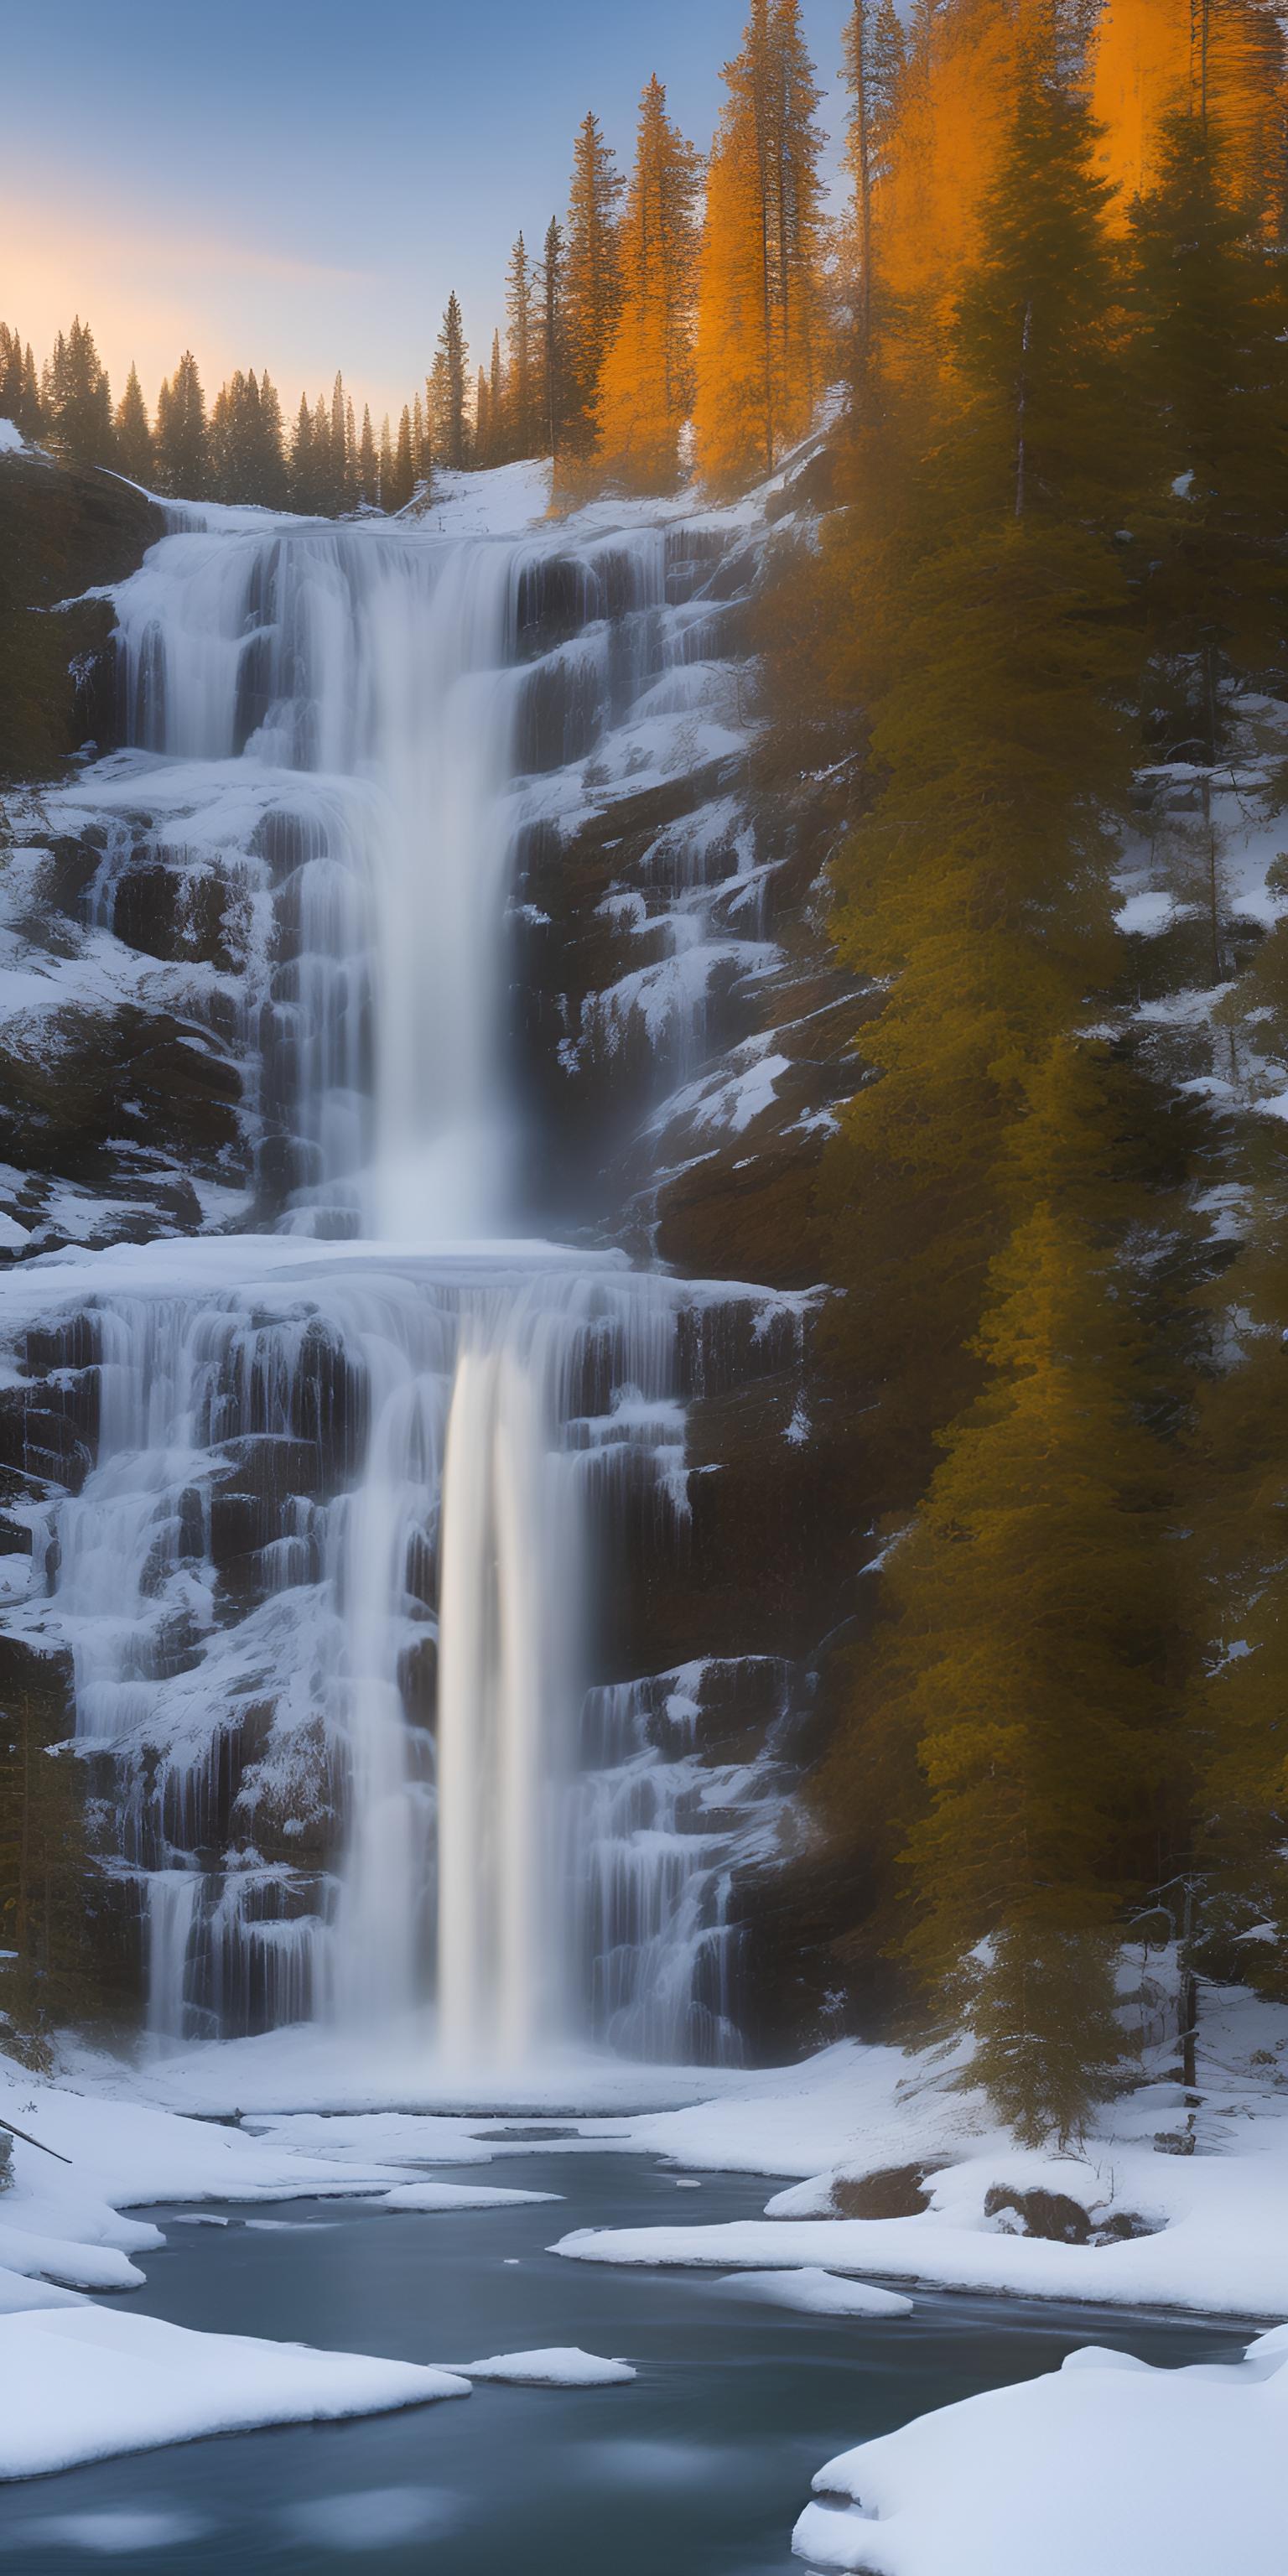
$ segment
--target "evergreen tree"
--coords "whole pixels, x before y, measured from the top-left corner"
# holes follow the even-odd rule
[[[567,315],[567,261],[563,230],[557,219],[552,219],[546,231],[539,277],[541,312],[542,415],[545,444],[554,460],[562,455],[567,439],[573,400],[569,358]]]
[[[25,439],[38,438],[43,425],[39,383],[30,343],[24,348],[18,332],[0,322],[0,417],[11,419]]]
[[[369,406],[364,405],[362,432],[358,449],[358,486],[360,499],[367,506],[375,505],[378,497],[378,467]]]
[[[288,505],[289,489],[280,398],[265,369],[259,381],[258,436],[253,487],[249,497],[266,507],[283,510]]]
[[[489,383],[486,371],[480,365],[476,380],[473,438],[473,452],[476,465],[482,468],[490,467],[493,462]]]
[[[433,383],[433,422],[436,451],[452,471],[462,471],[468,460],[467,388],[468,380],[468,346],[464,335],[458,298],[453,290],[444,313],[437,344]]]
[[[1237,155],[1214,117],[1182,116],[1165,125],[1159,186],[1137,211],[1134,232],[1143,334],[1141,361],[1153,499],[1142,528],[1151,567],[1145,597],[1151,627],[1153,724],[1162,734],[1161,755],[1212,767],[1220,753],[1229,692],[1240,676],[1288,663],[1281,556],[1288,532],[1288,309],[1281,256],[1259,234],[1268,207],[1250,202],[1240,183]]]
[[[204,396],[196,361],[191,352],[185,350],[172,380],[163,384],[158,400],[155,434],[157,488],[176,497],[195,499],[206,497],[209,489],[209,442]]]
[[[382,420],[379,460],[379,500],[381,508],[388,513],[395,505],[393,497],[395,470],[389,415],[385,414]]]
[[[332,390],[328,427],[329,486],[331,513],[338,516],[353,508],[356,497],[356,458],[351,432],[353,408],[346,395],[342,375],[337,371]]]
[[[77,316],[67,334],[58,333],[42,386],[42,408],[46,433],[52,446],[72,463],[105,466],[114,462],[114,435],[109,382],[98,355],[92,332]]]
[[[490,363],[488,403],[492,464],[508,462],[511,452],[508,439],[508,413],[504,364],[499,330],[494,332]]]
[[[130,480],[150,488],[154,470],[153,439],[146,406],[136,368],[132,362],[121,399],[115,414],[114,441],[117,469]]]
[[[569,443],[578,454],[588,454],[594,443],[599,376],[618,320],[622,299],[621,202],[624,184],[596,117],[588,112],[577,132],[568,215],[565,272],[567,345],[570,378]]]
[[[413,495],[415,484],[411,413],[409,406],[404,405],[401,415],[392,465],[392,477],[389,497],[385,505],[390,511],[398,511],[409,503]]]
[[[693,403],[692,310],[696,246],[695,203],[698,186],[698,157],[667,116],[663,85],[654,76],[643,93],[635,160],[622,235],[623,303],[599,379],[596,466],[604,481],[624,490],[662,493],[675,489],[680,473],[680,431]]]
[[[293,510],[307,516],[318,514],[320,506],[313,414],[306,395],[302,394],[293,433],[288,477],[290,505]]]
[[[512,249],[506,284],[507,341],[508,363],[504,397],[509,454],[518,459],[538,454],[541,444],[541,383],[539,311],[536,276],[521,232]]]
[[[1079,2059],[1088,2033],[1066,2009],[1082,1958],[1089,2028],[1111,2029],[1112,1975],[1103,1942],[1091,1942],[1146,1885],[1178,1616],[1160,1531],[1170,1489],[1163,1453],[1135,1419],[1137,1348],[1121,1278],[1077,1217],[1047,1203],[1020,1225],[998,1264],[979,1343],[990,1373],[981,1399],[953,1428],[913,1534],[893,1552],[885,1592],[893,1615],[878,1665],[886,1724],[900,1723],[916,1742],[931,1801],[905,1848],[917,1919],[903,1946],[948,2019],[976,2039],[968,2078],[986,2083],[1001,2114],[1039,2137],[1053,2119],[1047,2092],[1059,2097],[1061,2134],[1110,2086],[1114,2058]]]

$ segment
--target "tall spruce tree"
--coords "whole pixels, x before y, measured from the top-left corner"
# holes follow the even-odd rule
[[[172,379],[163,384],[158,399],[155,433],[156,472],[159,489],[176,497],[201,499],[209,492],[209,440],[204,395],[196,361],[191,351],[185,351]]]
[[[131,481],[150,487],[154,470],[154,458],[152,432],[136,366],[131,363],[124,391],[116,411],[114,425],[114,444],[117,469]]]
[[[539,274],[543,443],[557,463],[567,445],[573,402],[569,350],[567,294],[567,255],[563,229],[557,218],[552,218],[547,228]]]
[[[438,338],[433,377],[433,425],[436,451],[442,463],[454,471],[461,471],[468,462],[467,386],[469,354],[458,300],[454,290],[449,296]]]
[[[539,305],[536,275],[521,231],[512,250],[506,281],[507,346],[508,361],[504,396],[508,450],[514,458],[535,456],[541,445],[542,397]]]
[[[590,453],[596,435],[596,403],[600,375],[622,302],[621,205],[624,183],[596,116],[588,112],[577,132],[567,221],[565,270],[568,358],[570,379],[569,444],[578,455]]]
[[[378,497],[378,465],[369,406],[364,404],[362,430],[358,448],[358,488],[360,501],[368,507],[375,504]]]

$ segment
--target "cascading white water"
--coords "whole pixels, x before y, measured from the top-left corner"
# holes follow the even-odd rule
[[[137,752],[100,765],[75,790],[108,824],[94,902],[108,928],[138,852],[180,848],[236,889],[239,951],[226,981],[248,1064],[248,1115],[281,1152],[260,1162],[263,1235],[103,1256],[61,1286],[65,1311],[90,1310],[99,1382],[98,1466],[58,1514],[33,1633],[72,1650],[79,1736],[116,1765],[123,1860],[145,1876],[151,2027],[158,2041],[322,2013],[354,2032],[397,2023],[436,1990],[442,2045],[462,2061],[519,2060],[552,2033],[594,2028],[666,2050],[729,2041],[720,1872],[680,1815],[694,1785],[661,1790],[630,1691],[607,1768],[576,1789],[587,1530],[639,1486],[661,1519],[684,1519],[681,1322],[714,1302],[620,1263],[512,1241],[514,1125],[504,1072],[504,917],[519,768],[554,771],[632,708],[650,742],[669,668],[678,709],[701,705],[700,622],[665,606],[665,538],[653,527],[610,538],[453,541],[399,522],[331,526],[189,511],[119,595],[122,680]],[[525,665],[541,639],[542,569],[560,542],[584,631]],[[671,944],[687,955],[697,937],[692,903]]]

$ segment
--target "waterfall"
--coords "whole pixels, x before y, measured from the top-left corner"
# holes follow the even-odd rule
[[[73,792],[101,829],[95,916],[116,927],[138,865],[161,849],[235,892],[232,964],[214,979],[243,1049],[259,1230],[64,1258],[3,1286],[17,1341],[32,1319],[65,1340],[64,1397],[96,1413],[94,1467],[37,1536],[46,1587],[24,1615],[33,1641],[69,1652],[81,1749],[114,1784],[119,1867],[142,1881],[151,2031],[159,2044],[313,2016],[352,2032],[398,2026],[436,1997],[440,2045],[459,2062],[518,2062],[542,2041],[581,2035],[714,2055],[734,2046],[721,1837],[692,1829],[693,1764],[664,1779],[644,1685],[587,1688],[587,1612],[595,1578],[639,1527],[656,1550],[682,1547],[687,1512],[684,1399],[711,1364],[719,1313],[741,1301],[766,1349],[778,1326],[762,1292],[699,1289],[518,1234],[517,1122],[505,1069],[506,915],[512,854],[527,819],[558,810],[562,776],[632,712],[644,731],[702,704],[701,620],[668,597],[664,532],[456,540],[402,521],[326,525],[188,508],[118,595],[120,675],[132,748],[85,773]]]

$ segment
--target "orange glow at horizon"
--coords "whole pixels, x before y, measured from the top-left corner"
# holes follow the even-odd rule
[[[10,246],[0,290],[0,316],[33,348],[38,369],[76,315],[89,324],[118,401],[131,365],[136,364],[150,413],[162,379],[171,375],[183,350],[193,348],[208,399],[236,368],[268,369],[289,415],[302,394],[328,393],[336,367],[342,366],[359,411],[369,401],[377,425],[384,410],[396,414],[415,391],[415,379],[396,385],[375,374],[365,383],[351,363],[377,283],[369,272],[314,263],[213,230],[166,228],[123,212],[104,222],[99,208],[78,210],[61,187],[45,204],[0,188],[0,231]],[[334,353],[319,365],[318,349]]]

